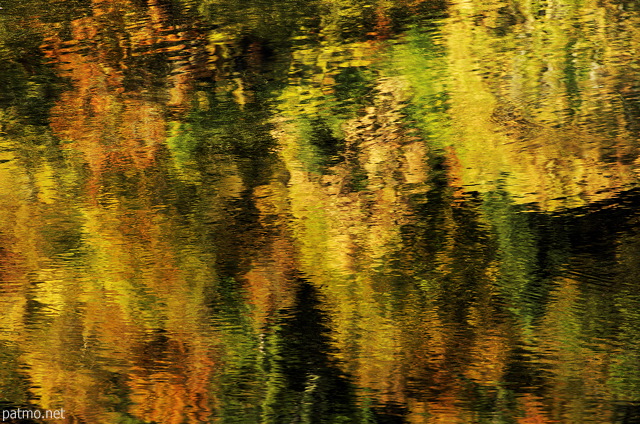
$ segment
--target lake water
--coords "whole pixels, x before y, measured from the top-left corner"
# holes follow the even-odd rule
[[[640,423],[640,5],[628,0],[281,0],[2,0],[0,14],[0,409],[10,423],[56,422],[9,415],[11,411],[63,410],[66,423],[177,424],[190,423],[267,424]]]

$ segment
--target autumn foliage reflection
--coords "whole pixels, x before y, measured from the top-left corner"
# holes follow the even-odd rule
[[[2,18],[0,61],[7,77],[0,82],[14,96],[0,95],[0,242],[0,405],[70,410],[69,423],[481,423],[632,422],[640,396],[637,276],[638,136],[637,83],[635,57],[640,16],[633,6],[605,1],[597,4],[471,1],[372,1],[331,0],[274,2],[122,0],[79,3],[69,10],[55,1],[48,12]]]

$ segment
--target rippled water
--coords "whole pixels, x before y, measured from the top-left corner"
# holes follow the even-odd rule
[[[68,423],[236,423],[240,424],[347,423],[640,423],[640,157],[640,7],[633,1],[356,0],[120,0],[4,0],[0,18],[0,410],[63,410]],[[12,422],[42,422],[16,417]]]

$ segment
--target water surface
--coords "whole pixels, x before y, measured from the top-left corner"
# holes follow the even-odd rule
[[[200,0],[43,1],[4,0],[0,16],[0,408],[65,409],[68,423],[236,423],[240,424],[347,423],[640,423],[640,214],[640,72],[640,7],[626,1],[360,0]]]

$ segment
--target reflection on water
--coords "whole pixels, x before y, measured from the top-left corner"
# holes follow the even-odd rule
[[[313,0],[303,1],[170,0],[74,1],[6,0],[0,16],[0,408],[64,409],[69,423],[640,423],[640,296],[637,289],[640,260],[639,68],[640,10],[634,2],[436,1]]]

